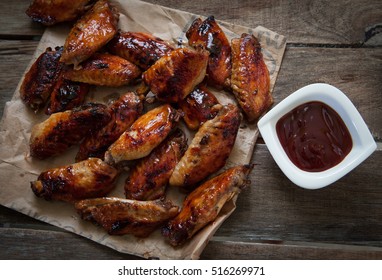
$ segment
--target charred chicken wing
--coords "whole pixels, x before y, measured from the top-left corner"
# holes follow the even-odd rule
[[[75,20],[78,17],[88,10],[91,6],[94,0],[33,0],[33,1],[27,10],[26,13],[33,21],[41,23],[47,26],[53,25],[57,23]]]
[[[230,83],[231,69],[231,48],[230,43],[223,31],[216,22],[213,16],[208,17],[204,22],[199,18],[195,20],[189,29],[186,34],[190,46],[196,47],[202,47],[208,50],[210,53],[207,69],[207,80],[209,84],[218,88],[229,87]]]
[[[167,53],[174,49],[166,42],[159,38],[147,33],[139,32],[124,32],[120,31],[108,44],[108,50],[112,53],[119,56],[124,58],[132,62],[143,70],[147,69],[156,62],[156,61]]]
[[[36,158],[43,159],[60,154],[66,150],[71,146],[78,143],[94,129],[96,129],[105,124],[110,118],[110,116],[105,105],[99,104],[89,103],[68,111],[52,114],[48,119],[41,123],[37,124],[32,128],[30,140],[30,155]]]
[[[190,189],[194,188],[196,184],[215,172],[224,166],[230,154],[235,142],[241,120],[239,110],[235,105],[230,104],[222,108],[215,118],[207,121],[203,124],[195,135],[189,147],[175,168],[170,178],[170,185]]]
[[[252,35],[242,34],[241,38],[232,39],[232,69],[231,84],[233,92],[248,121],[252,122],[258,119],[273,103],[273,99],[270,90],[270,76],[261,51],[261,47],[257,39]]]
[[[140,160],[133,168],[130,172],[130,174],[125,183],[125,190],[126,198],[138,200],[153,200],[165,197],[165,190],[172,172],[187,148],[187,140],[185,134],[179,129],[171,135],[157,147],[146,157]]]
[[[56,47],[54,51],[50,48],[47,48],[45,52],[41,54],[33,64],[26,74],[20,88],[20,93],[22,101],[33,110],[36,111],[45,106],[56,83],[59,73],[61,72],[62,66],[59,61],[62,53],[62,47]]]
[[[99,130],[95,131],[86,137],[82,142],[76,157],[76,161],[80,161],[91,157],[104,158],[104,154],[108,147],[117,140],[124,131],[128,129],[141,113],[143,109],[143,104],[136,94],[132,92],[124,94],[110,105],[108,109],[111,117],[111,120],[103,127]]]
[[[75,67],[88,58],[105,45],[113,38],[117,31],[119,15],[115,9],[111,6],[107,0],[99,0],[87,13],[78,20],[71,30],[64,44],[64,51],[60,60],[66,64],[74,64]]]
[[[36,196],[41,197],[47,200],[57,200],[71,202],[88,198],[100,197],[104,196],[112,190],[114,186],[114,182],[118,173],[116,169],[106,164],[101,159],[91,158],[90,159],[80,162],[61,167],[51,169],[41,173],[36,181],[31,182],[31,187]]]
[[[54,87],[49,99],[48,104],[45,111],[46,114],[50,115],[57,112],[62,112],[68,110],[70,110],[83,104],[86,96],[89,91],[89,85],[84,83],[75,82],[65,79],[61,73]]]
[[[162,235],[166,237],[171,245],[178,246],[183,244],[200,230],[211,222],[215,220],[224,205],[244,188],[248,182],[246,178],[253,166],[245,165],[243,166],[234,167],[207,181],[192,192],[187,196],[183,204],[181,212],[173,219],[169,221],[166,226],[162,228]]]
[[[184,120],[187,126],[192,130],[196,130],[206,121],[215,117],[218,112],[219,106],[215,106],[219,103],[215,96],[203,85],[199,85],[184,99],[178,102],[179,107],[184,113]]]
[[[141,201],[125,199],[113,197],[88,199],[77,202],[75,206],[82,219],[91,221],[103,227],[109,234],[114,235],[132,234],[138,237],[146,237],[153,231],[164,224],[170,219],[176,216],[178,213],[179,208],[168,201],[154,200],[156,201]]]
[[[209,55],[208,51],[200,50],[198,51],[187,48],[180,48],[170,52],[161,58],[143,74],[143,79],[146,84],[156,96],[158,100],[171,103],[175,103],[183,99],[204,79]]]
[[[141,72],[137,66],[130,62],[118,56],[107,54],[103,54],[99,53],[94,55],[83,63],[82,63],[80,68],[75,68],[65,71],[64,76],[67,79],[74,81],[86,83],[94,85],[116,87],[129,84],[130,83],[140,76]]]
[[[134,122],[129,129],[124,132],[109,148],[105,154],[105,161],[112,165],[128,160],[132,160],[142,158],[146,156],[165,139],[180,118],[179,112],[166,103],[149,111]]]

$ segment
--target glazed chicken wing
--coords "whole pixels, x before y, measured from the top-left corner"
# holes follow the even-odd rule
[[[119,15],[115,9],[111,6],[107,0],[99,0],[89,11],[78,20],[71,30],[64,44],[64,51],[60,60],[66,64],[74,64],[75,68],[79,64],[84,61],[109,42],[117,32],[117,28],[119,17]]]
[[[189,147],[175,168],[170,178],[170,185],[188,189],[192,189],[198,183],[224,166],[230,154],[235,142],[241,120],[239,110],[235,105],[230,104],[221,108],[215,118],[207,121],[203,124],[195,135]]]
[[[178,214],[179,208],[171,203],[170,201],[163,201],[159,200],[153,201],[141,201],[110,197],[103,198],[87,199],[76,203],[75,206],[82,219],[91,221],[103,227],[109,234],[114,235],[132,234],[138,237],[146,237],[156,229]]]
[[[97,53],[83,63],[82,63],[80,68],[75,68],[65,71],[64,76],[67,79],[74,81],[86,83],[94,85],[116,87],[129,84],[141,75],[141,71],[137,66],[130,62],[120,57],[114,55]]]
[[[165,197],[165,190],[172,172],[187,148],[187,140],[185,134],[179,129],[171,135],[157,147],[146,157],[140,160],[132,169],[129,176],[126,180],[124,189],[125,189],[126,198],[138,200],[153,200]]]
[[[215,96],[203,85],[199,85],[184,99],[178,102],[179,107],[184,113],[184,120],[187,126],[192,130],[196,130],[206,121],[215,117],[218,112],[219,106],[215,106],[219,103]]]
[[[36,181],[31,182],[31,187],[36,196],[41,197],[47,200],[57,200],[61,201],[74,202],[78,200],[89,198],[100,197],[104,196],[114,188],[114,182],[118,173],[116,169],[106,164],[101,159],[92,158],[78,163],[51,169],[41,173]]]
[[[174,49],[166,42],[159,38],[147,33],[139,32],[124,32],[120,31],[107,45],[109,51],[113,54],[117,55],[126,59],[132,62],[143,70],[147,69],[156,62],[156,61],[167,53]]]
[[[229,87],[230,83],[231,69],[231,48],[230,43],[223,31],[212,16],[203,21],[200,18],[196,19],[186,33],[189,45],[195,47],[202,47],[208,50],[210,53],[207,69],[207,80],[209,84],[218,88]]]
[[[48,119],[41,123],[37,124],[32,128],[30,140],[30,156],[40,159],[43,159],[60,154],[66,150],[71,146],[78,143],[94,129],[96,129],[105,124],[110,119],[110,115],[107,110],[106,106],[101,104],[89,103],[68,111],[52,114]]]
[[[273,103],[273,99],[270,90],[270,76],[261,51],[261,47],[257,39],[252,35],[242,34],[241,38],[232,39],[232,69],[231,84],[233,92],[248,121],[252,122],[258,119]]]
[[[202,50],[198,51],[187,48],[180,48],[170,52],[161,58],[143,74],[143,80],[146,84],[156,96],[158,100],[171,103],[175,103],[183,99],[193,90],[195,86],[202,82],[205,76],[209,52]]]
[[[51,94],[45,112],[46,114],[50,115],[57,112],[62,112],[68,110],[70,110],[83,104],[85,98],[89,91],[89,86],[88,84],[71,81],[64,78],[62,74],[60,74]]]
[[[61,72],[62,66],[59,61],[62,53],[62,47],[56,47],[54,51],[48,47],[45,52],[41,54],[26,73],[20,88],[20,92],[21,100],[29,107],[33,110],[36,111],[45,106],[56,83],[58,75]]]
[[[117,140],[124,131],[128,129],[141,113],[143,109],[143,104],[137,95],[133,92],[129,92],[124,94],[110,105],[108,109],[111,117],[110,121],[103,127],[87,136],[82,142],[76,157],[76,161],[80,161],[91,157],[104,158],[104,154],[108,147]]]
[[[178,246],[183,244],[201,229],[215,220],[225,203],[231,199],[241,191],[245,187],[248,182],[246,178],[253,166],[245,165],[231,168],[217,176],[207,181],[192,192],[187,196],[183,204],[181,212],[173,219],[169,221],[166,226],[162,228],[162,235],[166,237],[171,245]]]
[[[47,26],[53,25],[57,23],[75,20],[78,17],[88,10],[91,6],[95,0],[33,0],[33,1],[27,10],[26,13],[33,21],[41,23]]]
[[[180,117],[179,112],[167,104],[154,108],[143,115],[134,122],[129,129],[124,132],[109,148],[105,154],[105,161],[110,164],[113,165],[123,161],[138,159],[146,156],[164,140],[177,123]]]

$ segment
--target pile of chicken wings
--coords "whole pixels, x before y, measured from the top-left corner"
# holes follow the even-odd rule
[[[215,219],[226,202],[241,191],[249,183],[246,179],[253,166],[249,165],[237,166],[221,172],[233,148],[243,114],[246,122],[255,122],[272,104],[268,69],[264,62],[259,42],[253,35],[244,34],[230,42],[212,15],[204,20],[197,18],[186,32],[189,46],[177,47],[151,34],[118,29],[119,11],[106,0],[91,1],[34,0],[26,12],[32,19],[45,25],[51,25],[63,22],[75,22],[63,46],[52,46],[39,56],[24,77],[20,90],[20,96],[25,105],[35,112],[44,111],[48,116],[44,122],[36,124],[32,129],[30,140],[30,156],[40,161],[61,155],[72,146],[78,146],[78,152],[72,164],[44,171],[30,185],[36,197],[72,203],[81,217],[101,226],[110,234],[118,235],[129,234],[139,237],[145,237],[158,228],[171,245],[178,246],[183,244],[201,229]],[[124,85],[137,85],[137,90],[124,93],[117,99],[107,105],[93,102],[84,103],[90,88],[96,86],[120,87]],[[166,192],[169,187],[180,188],[188,193],[181,208],[166,198]],[[222,105],[209,89],[210,86],[236,96],[237,104]],[[107,196],[115,187],[116,178],[122,173],[129,173],[124,185],[125,198]],[[196,132],[190,142],[178,124],[183,121],[189,129]],[[145,111],[147,96],[150,92],[155,97],[157,106]]]

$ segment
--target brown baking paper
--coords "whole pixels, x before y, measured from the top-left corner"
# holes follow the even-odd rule
[[[32,126],[48,118],[41,112],[36,114],[26,107],[20,100],[19,89],[22,78],[11,101],[6,104],[1,124],[0,136],[1,142],[0,159],[0,176],[2,184],[0,191],[0,204],[40,220],[85,237],[121,252],[148,258],[173,259],[198,259],[209,240],[222,223],[236,208],[236,196],[226,204],[215,221],[203,229],[182,247],[174,248],[166,243],[158,229],[147,238],[137,238],[131,235],[119,236],[110,236],[101,228],[96,226],[89,222],[81,220],[71,204],[62,202],[46,201],[35,196],[30,187],[30,181],[34,181],[41,172],[47,169],[73,163],[78,147],[73,147],[63,155],[42,161],[30,158],[28,145]],[[131,0],[112,1],[120,10],[119,28],[125,31],[134,31],[149,32],[178,46],[187,44],[185,32],[197,15],[139,1]],[[286,38],[263,27],[250,28],[219,22],[229,39],[240,36],[244,32],[253,34],[260,40],[265,61],[270,72],[272,91],[278,74],[286,45]],[[243,122],[238,135],[234,148],[226,166],[229,167],[249,163],[258,134],[257,125],[249,125]],[[47,28],[27,69],[47,47],[62,46],[71,26],[60,25],[56,27]],[[117,88],[93,87],[88,97],[88,101],[97,101],[105,103],[132,88],[126,87]],[[167,196],[180,206],[184,198],[184,194],[173,188],[169,188]],[[230,93],[220,92],[211,89],[222,103],[235,102]],[[124,176],[120,176],[116,188],[109,196],[124,197],[123,192]],[[188,134],[190,140],[193,134]]]

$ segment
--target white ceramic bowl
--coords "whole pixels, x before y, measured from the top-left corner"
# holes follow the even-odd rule
[[[258,125],[259,129],[264,140],[275,161],[286,176],[294,183],[302,188],[311,189],[316,189],[324,187],[334,182],[352,170],[373,153],[376,148],[376,144],[367,126],[356,108],[344,93],[338,89],[328,84],[317,83],[306,86],[298,90],[286,98],[278,104],[259,120]],[[319,101],[328,105],[336,111],[343,120],[351,135],[353,143],[353,147],[347,156],[338,164],[324,171],[318,172],[310,172],[304,171],[299,168],[290,160],[280,142],[276,130],[276,123],[284,115],[300,105],[312,101]]]

